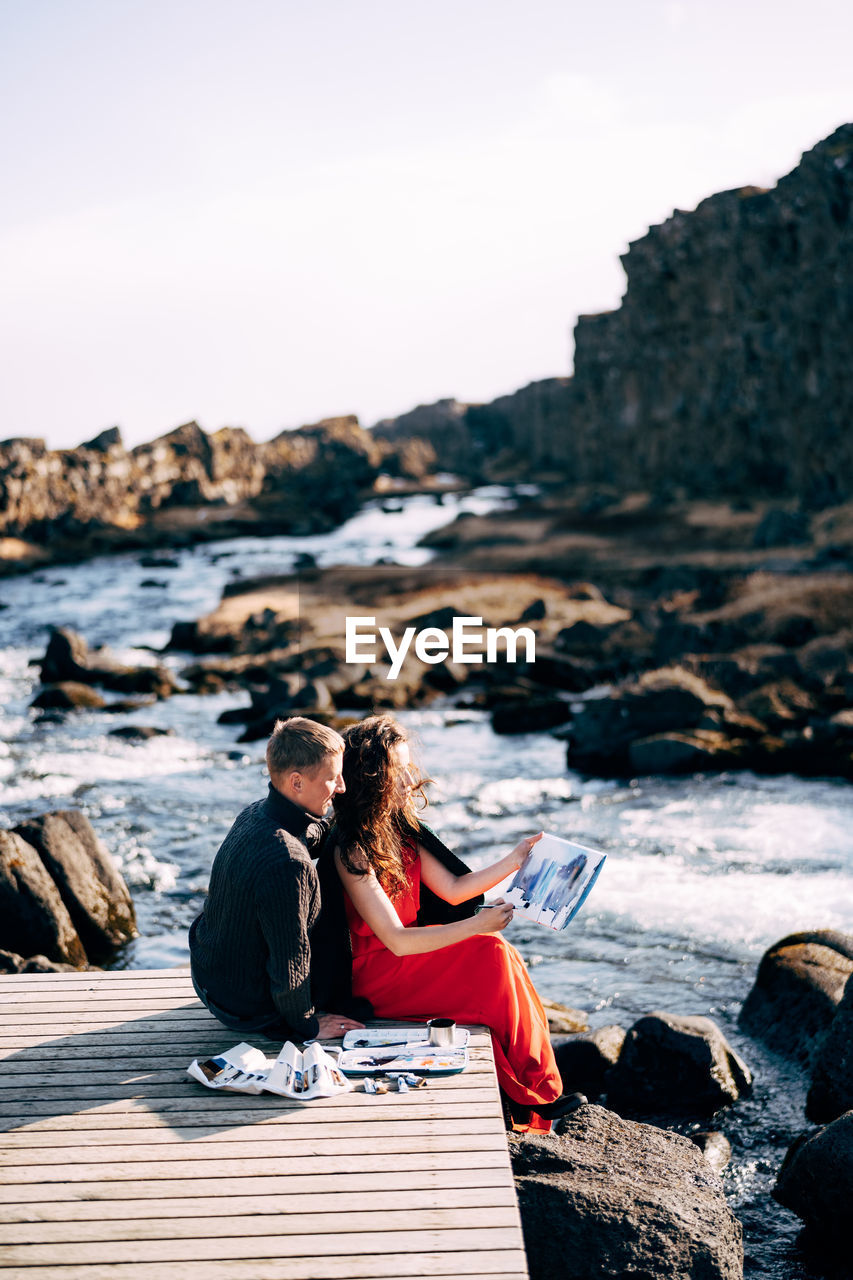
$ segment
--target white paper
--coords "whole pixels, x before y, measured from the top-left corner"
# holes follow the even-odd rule
[[[576,914],[595,882],[605,860],[606,854],[546,833],[537,844],[503,896],[514,905],[517,914],[556,930],[564,929]]]
[[[220,1054],[205,1060],[195,1059],[186,1070],[189,1075],[208,1088],[256,1094],[266,1091],[301,1101],[305,1101],[351,1089],[351,1085],[334,1060],[317,1041],[311,1044],[302,1053],[288,1040],[276,1059],[268,1059],[262,1051],[243,1042]]]

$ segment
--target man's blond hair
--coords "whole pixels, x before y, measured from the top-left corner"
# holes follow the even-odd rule
[[[293,717],[286,720],[277,720],[266,749],[266,761],[270,777],[279,776],[293,770],[309,771],[315,768],[330,756],[343,751],[344,743],[341,735],[331,728],[305,717]]]

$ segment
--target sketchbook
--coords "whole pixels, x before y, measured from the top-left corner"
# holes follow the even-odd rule
[[[343,1047],[338,1060],[340,1069],[345,1075],[360,1076],[397,1072],[412,1072],[422,1075],[446,1075],[463,1071],[468,1063],[469,1030],[456,1027],[454,1045],[436,1046],[429,1042],[427,1026],[423,1025],[355,1029],[347,1032],[343,1039]]]
[[[556,930],[563,930],[576,915],[595,883],[606,858],[605,854],[550,834],[546,834],[533,848],[530,855],[503,895],[515,907],[517,914]]]
[[[267,1092],[302,1101],[328,1096],[353,1088],[334,1060],[319,1043],[314,1042],[301,1051],[291,1042],[286,1042],[277,1058],[272,1059],[244,1041],[223,1053],[204,1060],[195,1059],[186,1070],[189,1075],[207,1088],[255,1094]]]

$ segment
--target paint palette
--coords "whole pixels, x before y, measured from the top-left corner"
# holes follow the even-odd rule
[[[362,1076],[383,1074],[387,1072],[414,1072],[421,1075],[446,1075],[462,1072],[468,1064],[468,1030],[456,1027],[454,1046],[435,1046],[429,1043],[426,1026],[406,1027],[365,1028],[349,1031],[344,1037],[339,1059],[340,1070],[347,1076]]]

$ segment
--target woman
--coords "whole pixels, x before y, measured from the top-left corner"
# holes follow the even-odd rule
[[[463,1023],[483,1023],[490,1028],[499,1083],[509,1100],[514,1125],[548,1131],[551,1120],[585,1102],[581,1094],[562,1095],[560,1076],[551,1047],[546,1016],[520,955],[497,934],[512,920],[513,907],[502,900],[474,911],[472,900],[517,870],[542,834],[526,838],[501,860],[479,871],[469,872],[455,859],[436,856],[444,846],[418,820],[414,800],[423,785],[412,771],[405,732],[389,715],[370,716],[346,732],[343,771],[346,790],[334,798],[337,825],[334,858],[343,887],[353,953],[352,994],[369,1000],[379,1018],[421,1019],[444,1015]],[[469,904],[468,913],[447,923],[424,927],[417,924],[422,886],[450,905]]]

